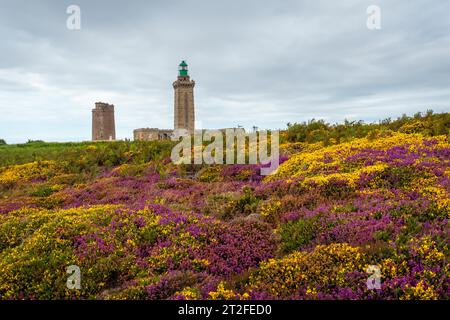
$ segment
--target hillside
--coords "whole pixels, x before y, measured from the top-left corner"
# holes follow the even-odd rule
[[[314,121],[302,124],[291,124],[281,136],[282,163],[276,174],[262,178],[256,165],[176,166],[169,159],[173,142],[45,143],[41,142],[0,146],[0,299],[382,299],[450,299],[449,232],[450,200],[450,171],[449,114],[429,114],[373,124],[351,123],[332,125]],[[68,265],[78,265],[82,273],[81,290],[66,289]],[[368,270],[378,265],[381,275],[381,289],[367,288]]]

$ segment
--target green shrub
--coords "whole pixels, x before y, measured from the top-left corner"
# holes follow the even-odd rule
[[[237,193],[229,192],[220,194],[210,195],[207,199],[207,204],[204,210],[205,214],[211,215],[219,219],[227,221],[239,217],[246,216],[252,213],[256,213],[258,207],[259,199],[254,196],[252,188],[244,187],[243,189],[243,193]]]
[[[318,142],[322,142],[326,145],[348,141],[354,138],[360,138],[368,136],[370,138],[376,135],[376,133],[389,130],[410,133],[419,133],[428,136],[432,136],[449,134],[450,126],[450,113],[434,114],[431,109],[424,113],[417,113],[413,116],[404,115],[394,120],[389,118],[378,122],[366,124],[361,121],[347,121],[337,124],[329,124],[322,120],[313,119],[307,122],[297,123],[288,123],[287,126],[286,134],[281,136],[282,142],[306,142],[311,143]]]
[[[32,196],[39,197],[47,197],[51,195],[54,191],[52,188],[44,185],[45,186],[39,186],[35,191],[31,193]]]
[[[391,238],[391,232],[388,230],[379,230],[374,233],[374,239],[376,240],[388,242]]]
[[[301,219],[294,221],[292,221],[282,224],[280,228],[281,244],[281,248],[283,252],[288,253],[299,249],[307,244],[314,238],[315,234],[315,218],[309,218],[307,219]]]

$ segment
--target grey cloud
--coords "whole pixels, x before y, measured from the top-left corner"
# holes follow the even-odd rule
[[[195,93],[197,117],[205,127],[211,128],[237,125],[282,128],[289,122],[320,118],[333,122],[345,119],[373,121],[432,108],[438,111],[449,111],[450,75],[450,2],[443,0],[391,1],[377,0],[382,10],[382,31],[369,31],[366,27],[366,8],[374,2],[367,0],[327,1],[323,0],[255,1],[164,1],[48,0],[26,1],[0,0],[0,137],[10,142],[18,142],[30,139],[60,140],[81,140],[90,138],[90,111],[95,101],[103,100],[115,104],[118,138],[131,137],[133,129],[139,127],[172,127],[173,82],[175,78],[177,65],[181,59],[188,59],[192,76],[197,82]],[[71,4],[79,4],[82,14],[82,31],[66,30],[66,7]]]

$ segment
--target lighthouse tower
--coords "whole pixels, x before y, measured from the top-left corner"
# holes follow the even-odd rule
[[[186,130],[187,133],[192,134],[194,133],[195,128],[194,91],[195,81],[191,80],[189,75],[187,63],[184,60],[179,64],[179,68],[177,80],[173,83],[174,91],[174,130]]]

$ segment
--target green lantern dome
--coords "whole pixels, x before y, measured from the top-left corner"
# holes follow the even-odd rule
[[[184,59],[179,65],[179,76],[188,76],[188,65]]]

